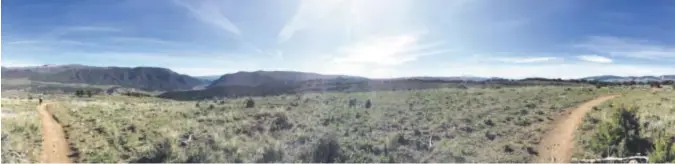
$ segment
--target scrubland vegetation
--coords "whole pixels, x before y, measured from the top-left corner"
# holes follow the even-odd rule
[[[670,89],[662,90],[643,90],[633,91],[620,97],[608,101],[587,114],[585,120],[577,134],[576,158],[597,158],[610,156],[619,157],[642,155],[648,155],[650,162],[665,163],[675,162],[675,91]]]
[[[18,100],[14,99],[7,99],[3,98],[1,103],[2,107],[2,129],[1,127],[2,135],[2,163],[20,163],[37,162],[41,148],[41,126],[35,108],[37,104],[35,100],[22,99]]]
[[[538,155],[536,148],[549,123],[558,114],[573,106],[598,96],[621,90],[608,88],[558,87],[528,87],[506,88],[432,89],[424,90],[345,93],[318,93],[201,101],[176,101],[147,97],[95,95],[90,98],[71,95],[49,97],[59,107],[51,111],[66,130],[68,140],[72,145],[74,162],[470,162],[474,161],[509,162],[527,162]],[[6,161],[25,161],[36,162],[40,139],[38,121],[35,115],[22,120],[32,123],[7,124],[8,117],[3,117],[3,145],[7,142],[20,146],[3,149],[3,163],[7,156],[13,156]],[[25,110],[33,112],[36,103],[25,101]],[[16,102],[3,99],[3,110],[8,102]],[[16,136],[29,135],[28,139]],[[350,100],[356,101],[350,106]]]

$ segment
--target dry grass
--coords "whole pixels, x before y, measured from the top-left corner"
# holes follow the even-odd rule
[[[36,110],[36,102],[25,99],[10,99],[2,98],[1,104],[2,114],[2,129],[2,163],[31,163],[38,162],[41,145],[41,125]]]
[[[523,87],[496,89],[445,89],[351,93],[333,93],[255,97],[255,108],[245,108],[245,99],[182,102],[151,98],[141,98],[99,95],[92,98],[74,98],[70,96],[51,97],[60,103],[60,108],[52,111],[64,126],[69,140],[79,152],[76,162],[321,162],[325,161],[348,162],[527,162],[536,156],[536,145],[554,115],[589,99],[615,91],[604,89],[590,91],[577,87]],[[357,108],[349,108],[347,103],[350,98],[358,99]],[[368,98],[373,105],[369,110],[363,107]],[[3,135],[6,126],[3,121]]]

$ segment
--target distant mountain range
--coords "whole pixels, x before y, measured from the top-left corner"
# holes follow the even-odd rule
[[[43,65],[45,66],[27,67],[2,67],[2,79],[20,78],[35,81],[69,83],[78,83],[96,85],[116,85],[124,87],[135,88],[152,91],[162,91],[189,90],[203,83],[202,81],[191,76],[179,74],[168,69],[155,67],[136,67],[132,68],[126,67],[101,67],[78,65]]]
[[[247,86],[251,87],[263,85],[274,84],[286,83],[287,84],[300,82],[309,80],[324,79],[334,79],[339,77],[344,78],[367,79],[363,77],[340,75],[326,75],[315,73],[302,72],[282,71],[262,71],[248,72],[243,71],[230,74],[226,74],[215,80],[208,87],[225,86]]]
[[[363,77],[342,75],[328,75],[306,72],[282,71],[260,71],[248,72],[244,71],[216,76],[191,76],[179,74],[169,69],[154,67],[102,67],[79,65],[48,65],[29,67],[2,67],[1,79],[27,79],[33,81],[68,83],[77,83],[97,85],[113,85],[130,88],[134,88],[151,91],[169,91],[159,97],[187,99],[230,96],[264,95],[311,91],[357,91],[411,89],[432,88],[465,83],[480,83],[486,81],[500,81],[499,85],[516,85],[510,81],[519,80],[519,84],[531,82],[546,81],[541,78],[514,79],[510,80],[496,77],[479,77],[469,76],[447,77],[432,77],[428,76],[379,79],[372,79]],[[675,80],[675,75],[627,77],[619,76],[606,75],[580,78],[584,80],[606,82],[647,81]]]
[[[660,81],[675,80],[675,75],[671,75],[653,76],[621,76],[607,75],[604,75],[600,76],[595,76],[582,78],[582,79],[587,80],[595,81],[610,82],[628,82],[632,81],[641,82],[656,81]]]

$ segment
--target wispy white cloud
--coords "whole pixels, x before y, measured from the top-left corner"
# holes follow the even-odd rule
[[[75,40],[65,39],[38,39],[30,40],[26,40],[10,41],[3,41],[3,47],[10,50],[27,51],[32,51],[45,50],[54,51],[58,49],[63,49],[77,47],[100,47],[98,48],[106,47],[110,47],[110,45],[105,45],[94,42],[88,42]]]
[[[3,67],[23,67],[32,66],[36,66],[44,64],[39,62],[28,60],[12,60],[2,59],[0,62]]]
[[[115,33],[122,32],[123,30],[119,28],[108,26],[69,26],[67,27],[57,28],[43,36],[41,37],[48,39],[53,39],[66,36],[72,34],[90,33],[88,34],[96,33]]]
[[[662,66],[656,65],[642,65],[620,64],[579,63],[555,64],[520,65],[491,64],[469,63],[450,63],[444,70],[454,70],[442,72],[440,71],[429,70],[429,74],[440,76],[455,76],[468,75],[488,77],[524,78],[531,77],[562,78],[578,78],[591,76],[604,75],[635,76],[672,74],[675,70],[675,67]]]
[[[611,59],[603,56],[595,55],[581,55],[576,57],[581,60],[593,62],[600,63],[611,63],[614,61]]]
[[[147,45],[151,48],[158,48],[157,51],[162,51],[168,48],[173,50],[178,49],[185,49],[190,47],[191,43],[177,42],[155,38],[145,37],[133,37],[125,36],[121,37],[115,36],[107,36],[103,37],[100,37],[95,40],[83,40],[76,38],[30,38],[22,40],[10,41],[3,41],[3,48],[14,50],[24,51],[49,50],[53,53],[77,51],[81,48],[102,48],[107,50],[105,51],[114,50],[130,50],[128,45]]]
[[[425,42],[423,39],[424,32],[412,32],[398,35],[384,36],[374,36],[364,40],[355,42],[339,49],[332,54],[331,57],[318,66],[319,69],[317,71],[325,73],[336,74],[359,75],[371,77],[392,77],[398,75],[401,66],[425,56],[441,54],[453,51],[443,47],[443,42],[437,41]]]
[[[562,60],[561,58],[555,57],[496,57],[495,60],[498,61],[510,63],[537,63],[550,61],[557,60]]]
[[[36,40],[22,40],[18,41],[3,41],[4,44],[9,45],[33,45],[42,43],[42,41]]]
[[[117,32],[122,31],[121,29],[113,27],[103,26],[73,26],[65,29],[65,31],[78,32]]]
[[[372,38],[359,42],[353,44],[343,48],[338,52],[339,54],[333,61],[337,63],[356,63],[382,65],[398,65],[406,62],[413,61],[420,57],[442,53],[451,51],[448,49],[439,48],[442,42],[420,43],[421,41],[420,34],[411,33],[409,34],[397,35],[393,36],[377,37]]]
[[[54,44],[60,42],[66,44],[80,44],[84,45],[85,43],[79,41],[73,40],[63,39],[64,36],[75,33],[98,33],[115,32],[119,32],[123,30],[114,27],[100,26],[69,26],[67,27],[55,28],[55,29],[42,35],[39,35],[35,37],[29,38],[17,38],[10,40],[3,40],[3,45],[17,46],[19,45],[23,46],[24,45],[35,45]]]
[[[118,42],[135,43],[155,44],[160,45],[171,45],[175,46],[180,44],[178,43],[166,40],[156,38],[140,37],[109,37],[107,38],[102,38],[102,39],[114,41]]]
[[[323,0],[319,1],[313,0],[301,0],[300,5],[295,15],[286,24],[279,33],[278,36],[279,42],[284,42],[289,39],[293,36],[295,32],[305,29],[323,19],[343,2],[346,0]]]
[[[586,49],[603,55],[617,56],[634,58],[638,59],[661,60],[675,60],[675,45],[665,45],[656,43],[652,41],[625,38],[606,36],[593,36],[584,42],[580,44],[575,45],[575,47]]]
[[[201,1],[179,0],[173,0],[174,3],[185,8],[194,16],[200,20],[206,23],[212,24],[232,34],[237,37],[241,37],[242,33],[238,27],[232,23],[224,13],[223,9],[220,7],[224,7],[218,3],[223,1]]]

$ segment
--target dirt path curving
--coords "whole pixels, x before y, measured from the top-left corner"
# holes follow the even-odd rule
[[[598,105],[617,96],[618,95],[610,95],[608,96],[603,96],[584,103],[573,109],[569,109],[570,114],[565,114],[557,117],[551,126],[552,126],[542,140],[538,148],[540,154],[536,162],[545,163],[555,162],[564,163],[569,163],[573,152],[574,144],[574,134],[579,124],[582,123],[586,113],[592,110],[593,107]]]
[[[37,107],[41,121],[42,127],[42,135],[43,141],[42,145],[43,149],[41,159],[41,163],[73,163],[68,157],[70,151],[69,146],[66,140],[64,132],[61,125],[54,119],[52,114],[47,109],[53,107],[53,104],[47,103],[43,103]]]

